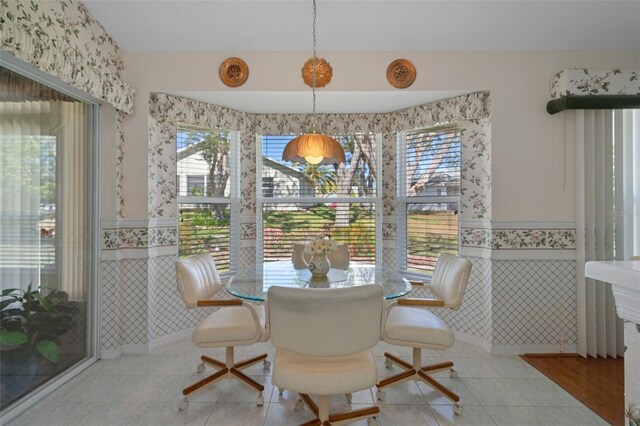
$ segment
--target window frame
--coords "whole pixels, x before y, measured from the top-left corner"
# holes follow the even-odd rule
[[[267,204],[316,203],[320,200],[326,203],[328,199],[332,203],[369,203],[374,205],[375,213],[375,264],[382,262],[383,245],[382,234],[383,219],[382,214],[382,193],[383,189],[382,184],[382,133],[373,133],[376,145],[376,153],[378,165],[378,175],[376,179],[376,197],[332,197],[328,198],[306,197],[264,197],[262,191],[263,187],[262,174],[263,163],[262,154],[262,141],[264,136],[289,136],[285,133],[277,135],[258,134],[257,132],[256,137],[256,259],[259,263],[264,261],[263,254],[263,205]]]
[[[240,189],[239,185],[240,179],[240,151],[241,135],[239,131],[228,130],[223,129],[229,132],[230,137],[229,144],[229,163],[230,167],[229,188],[229,197],[195,196],[190,195],[184,196],[180,196],[178,190],[176,200],[178,212],[178,220],[177,227],[178,231],[177,246],[178,254],[180,250],[180,231],[179,213],[181,204],[229,204],[231,213],[230,222],[229,259],[229,272],[220,272],[221,278],[228,278],[237,270],[240,241]],[[195,125],[179,122],[176,126],[176,137],[181,126],[198,128],[215,132],[221,131],[219,127],[213,128],[209,128],[206,126]],[[188,174],[180,175],[176,172],[176,178],[184,176],[186,184]],[[205,189],[207,182],[207,178],[205,174]],[[177,139],[176,141],[176,152],[177,150]],[[177,158],[176,160],[176,171],[177,169]]]
[[[396,205],[398,210],[396,214],[397,218],[397,261],[398,267],[407,278],[420,280],[431,279],[432,275],[408,270],[407,265],[407,209],[409,204],[430,203],[456,203],[458,206],[458,254],[460,251],[460,214],[461,192],[456,195],[452,195],[444,196],[440,195],[428,196],[409,196],[407,190],[407,129],[396,133],[396,148],[397,185],[397,198]],[[436,129],[442,126],[426,126],[417,129]],[[460,159],[462,159],[462,143],[460,149]],[[453,125],[459,127],[457,123],[450,123]],[[459,182],[462,186],[462,175]]]

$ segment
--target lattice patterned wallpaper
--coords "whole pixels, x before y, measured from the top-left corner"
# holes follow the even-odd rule
[[[576,263],[571,260],[493,260],[492,286],[493,296],[493,326],[492,343],[498,345],[559,345],[561,338],[565,344],[574,345],[577,341],[576,290]]]

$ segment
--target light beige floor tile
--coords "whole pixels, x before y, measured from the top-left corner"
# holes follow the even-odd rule
[[[98,402],[125,401],[130,399],[134,390],[132,385],[141,376],[97,376],[88,376],[86,380],[82,381],[71,389],[62,399],[63,401],[88,402]]]
[[[29,409],[6,426],[83,426],[96,425],[100,423],[101,419],[105,418],[106,411],[104,402],[87,402],[65,401],[49,401],[42,402]]]
[[[505,406],[486,406],[485,409],[496,423],[498,426],[543,426],[551,424],[550,419],[543,414],[542,410],[536,407],[518,406],[509,407]]]
[[[181,411],[177,409],[177,404],[161,402],[148,402],[143,404],[137,403],[115,402],[110,404],[107,415],[105,416],[101,425],[106,426],[177,426],[204,426],[213,411],[214,404],[210,403],[203,403],[191,402],[186,410]]]
[[[507,381],[529,400],[533,406],[583,406],[580,402],[559,386],[544,377],[540,379],[507,379]]]
[[[471,426],[495,426],[496,424],[482,406],[466,405],[463,404],[463,412],[460,416],[453,413],[453,407],[442,405],[431,406],[433,414],[440,426],[466,425]]]
[[[422,426],[437,426],[438,424],[429,406],[425,404],[423,405],[381,405],[379,417],[383,426]]]
[[[490,364],[489,358],[452,357],[448,358],[448,360],[454,363],[453,368],[458,372],[458,376],[464,378],[500,378],[502,377],[500,372]]]
[[[511,384],[508,379],[490,379],[462,378],[463,383],[468,388],[479,403],[484,406],[489,405],[518,406],[528,406],[532,405],[528,399],[518,391],[516,387]]]
[[[306,407],[299,411],[295,411],[295,402],[287,402],[285,403],[272,403],[268,404],[268,409],[264,425],[266,426],[298,425],[311,420],[315,417]]]
[[[397,404],[427,404],[417,384],[412,380],[410,380],[384,389],[386,396],[385,401],[378,401],[378,404],[382,405]]]
[[[545,376],[533,367],[518,357],[491,357],[485,361],[499,373],[502,378],[544,378]]]
[[[232,379],[226,379],[227,383],[223,392],[219,399],[219,402],[257,402],[258,391],[238,380]],[[266,403],[270,402],[273,387],[269,377],[259,376],[250,376],[251,378],[264,386],[263,396],[265,404]]]
[[[263,425],[265,420],[266,414],[268,410],[268,403],[261,407],[253,403],[226,403],[220,402],[216,404],[212,414],[205,425],[210,426],[254,426]]]
[[[571,426],[575,425],[586,426],[606,426],[608,423],[592,411],[585,407],[540,407],[544,412],[545,415],[557,426]]]
[[[460,404],[465,405],[480,405],[477,400],[471,392],[464,384],[461,379],[443,378],[436,378],[436,380],[444,386],[456,393],[460,398]],[[434,389],[430,386],[422,382],[417,382],[420,389],[426,401],[431,405],[453,405],[454,403],[439,392]]]

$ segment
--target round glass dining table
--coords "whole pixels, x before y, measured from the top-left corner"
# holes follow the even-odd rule
[[[269,286],[280,286],[304,288],[341,288],[373,284],[378,284],[382,286],[385,299],[390,300],[406,295],[411,291],[411,284],[398,272],[388,267],[363,264],[352,262],[347,270],[335,269],[330,269],[326,277],[314,277],[308,269],[295,269],[291,260],[283,260],[263,263],[239,269],[231,278],[226,286],[226,291],[232,295],[244,299],[258,301],[266,301]]]

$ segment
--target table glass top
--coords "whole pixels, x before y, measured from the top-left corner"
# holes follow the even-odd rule
[[[325,278],[313,277],[308,269],[295,269],[290,259],[282,261],[269,262],[239,269],[231,278],[226,287],[226,291],[234,296],[249,300],[262,301],[266,299],[268,288],[275,285],[279,286],[309,288],[340,288],[371,284],[382,284],[385,299],[393,299],[405,295],[411,291],[411,285],[400,273],[392,269],[380,266],[360,264],[352,262],[348,270],[331,269]]]

